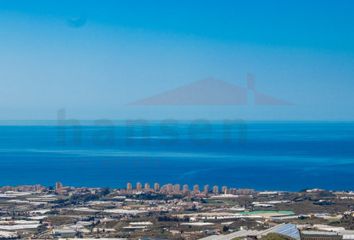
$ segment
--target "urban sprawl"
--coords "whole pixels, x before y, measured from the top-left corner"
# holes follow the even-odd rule
[[[289,240],[293,239],[298,240],[354,240],[354,192],[346,191],[331,191],[320,189],[308,189],[297,192],[273,191],[257,191],[250,189],[237,189],[224,186],[192,186],[176,184],[168,184],[164,185],[144,183],[128,183],[125,189],[74,187],[69,187],[57,182],[54,187],[45,187],[40,185],[28,186],[6,186],[0,187],[0,239],[145,239],[181,239],[232,240],[236,239]]]

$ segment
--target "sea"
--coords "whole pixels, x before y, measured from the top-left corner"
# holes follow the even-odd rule
[[[0,186],[40,184],[53,187],[58,180],[67,186],[88,187],[107,187],[116,188],[125,187],[127,182],[136,183],[185,184],[194,185],[225,186],[237,188],[249,188],[260,190],[298,191],[310,188],[319,188],[331,190],[354,190],[354,122],[261,122],[227,121],[210,122],[201,120],[180,122],[172,121],[153,122],[141,121],[121,121],[117,122],[101,121],[85,124],[4,124],[0,126]]]

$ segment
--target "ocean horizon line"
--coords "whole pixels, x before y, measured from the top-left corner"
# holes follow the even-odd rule
[[[252,119],[252,120],[237,118],[213,119],[200,118],[190,119],[145,119],[141,118],[119,119],[109,119],[105,118],[97,119],[80,119],[71,118],[64,120],[0,120],[0,127],[3,126],[59,126],[61,122],[65,126],[75,125],[79,124],[85,126],[94,126],[98,124],[102,125],[101,121],[108,121],[114,124],[120,125],[127,124],[142,124],[146,123],[155,124],[186,124],[197,123],[203,121],[210,123],[216,124],[233,123],[260,124],[270,124],[274,123],[279,124],[316,124],[320,123],[334,124],[338,123],[345,124],[350,124],[354,123],[354,119],[342,120],[337,120],[325,119],[315,120],[311,119],[305,120],[264,120]],[[72,122],[75,121],[75,124]]]

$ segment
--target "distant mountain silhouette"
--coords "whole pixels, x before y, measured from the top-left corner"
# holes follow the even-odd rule
[[[253,79],[248,79],[247,87],[242,87],[220,80],[210,78],[208,79],[202,80],[174,89],[149,97],[131,103],[131,105],[209,105],[247,105],[252,102],[256,105],[290,105],[288,102],[256,91],[255,88]],[[249,99],[251,94],[253,99]]]

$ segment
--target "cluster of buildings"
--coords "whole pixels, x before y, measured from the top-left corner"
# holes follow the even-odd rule
[[[295,224],[287,223],[282,223],[266,229],[262,230],[248,230],[242,229],[228,234],[212,235],[199,240],[224,240],[247,239],[261,239],[269,234],[276,234],[284,240],[288,239],[299,240],[354,240],[354,230],[346,230],[343,228],[328,227],[327,231],[315,229],[308,230],[302,227]]]
[[[141,182],[137,182],[134,187],[132,183],[128,182],[126,188],[126,192],[128,193],[147,192],[151,192],[167,194],[195,194],[193,195],[200,194],[205,194],[203,195],[212,194],[216,195],[221,194],[242,194],[246,195],[255,193],[255,190],[251,189],[241,189],[229,188],[226,186],[222,186],[220,189],[218,185],[211,187],[209,185],[205,185],[201,188],[197,183],[191,187],[187,184],[182,185],[180,184],[173,184],[169,183],[161,186],[159,183],[155,183],[152,185],[149,183],[142,184]]]
[[[0,239],[75,239],[79,238],[90,239],[177,239],[195,240],[200,239],[230,240],[237,239],[261,239],[268,234],[279,234],[287,239],[306,240],[354,240],[354,224],[354,192],[335,192],[316,189],[300,192],[257,191],[249,189],[237,189],[214,186],[210,188],[206,185],[201,188],[197,185],[192,186],[173,184],[134,184],[128,183],[125,189],[86,188],[69,187],[57,182],[54,187],[32,186],[0,187]]]

